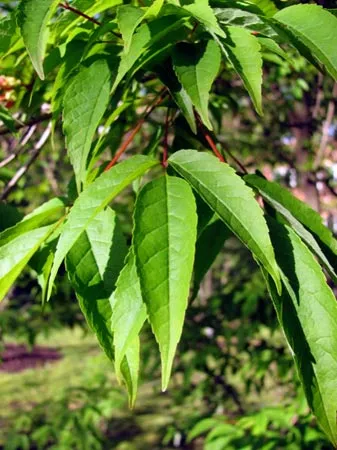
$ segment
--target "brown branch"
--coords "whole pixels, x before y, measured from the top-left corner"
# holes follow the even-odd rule
[[[18,145],[19,149],[15,152],[11,153],[7,158],[0,162],[0,168],[2,168],[6,166],[11,162],[17,158],[22,152],[25,146],[34,133],[36,129],[36,125],[32,125],[28,130],[26,134],[23,136]]]
[[[217,148],[215,143],[211,135],[204,125],[203,124],[199,116],[197,115],[196,115],[199,126],[200,129],[203,135],[209,146],[213,152],[221,162],[226,162],[224,157]]]
[[[144,114],[139,120],[136,125],[136,126],[126,133],[126,138],[117,151],[113,158],[107,166],[104,171],[107,171],[113,167],[117,162],[123,153],[125,152],[132,141],[141,128],[144,123],[148,117],[152,112],[163,100],[167,94],[165,87],[156,97],[153,103],[149,105]]]
[[[95,24],[96,25],[100,26],[103,24],[97,20],[96,19],[91,17],[79,10],[71,6],[70,6],[68,2],[64,2],[66,3],[59,3],[59,7],[70,11],[78,15]]]
[[[15,130],[17,131],[21,129],[26,127],[30,127],[33,125],[46,121],[51,119],[52,115],[53,114],[45,114],[41,116],[31,120],[29,122],[25,123],[19,123],[15,124]],[[0,131],[0,135],[4,135],[10,133],[13,131],[7,128],[1,128]]]
[[[16,173],[12,178],[7,185],[5,189],[0,197],[0,200],[5,200],[13,189],[17,184],[22,177],[28,170],[29,168],[37,158],[40,154],[41,150],[48,139],[50,135],[51,131],[51,123],[49,123],[38,142],[34,146],[33,151],[29,159]]]

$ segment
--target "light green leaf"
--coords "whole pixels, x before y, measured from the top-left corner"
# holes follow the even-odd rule
[[[49,34],[48,29],[48,24],[50,20],[57,8],[58,0],[22,0],[19,6],[18,21],[23,39],[33,65],[40,78],[43,80],[44,76],[43,62],[48,41]]]
[[[0,247],[1,247],[22,234],[35,229],[39,227],[45,226],[57,221],[65,214],[65,203],[64,199],[60,198],[55,198],[40,206],[30,214],[24,217],[21,221],[17,223],[13,226],[4,230],[4,231],[0,233]]]
[[[83,68],[74,78],[67,89],[64,97],[63,124],[63,128],[66,138],[66,143],[69,157],[74,168],[78,192],[81,192],[81,184],[86,180],[86,171],[87,161],[95,131],[106,110],[109,101],[110,85],[110,71],[106,60],[98,60],[92,64],[89,68]]]
[[[40,246],[48,237],[55,227],[55,225],[50,225],[48,226],[32,230],[31,230],[19,235],[0,247],[0,301],[1,301],[35,252],[37,251]]]
[[[322,217],[308,205],[292,195],[289,191],[278,184],[267,180],[257,175],[248,175],[244,178],[248,185],[258,190],[262,197],[277,211],[283,216],[316,255],[324,265],[333,279],[337,282],[337,276],[335,272],[337,268],[337,242],[330,231],[322,222]]]
[[[127,262],[120,275],[117,281],[117,287],[110,300],[112,311],[112,331],[114,336],[115,358],[115,368],[117,377],[120,378],[121,366],[122,362],[130,347],[137,337],[147,317],[146,308],[142,298],[141,289],[139,280],[136,268],[134,255],[132,249],[128,256]]]
[[[224,32],[220,27],[215,16],[213,11],[209,4],[208,0],[194,0],[194,2],[184,6],[183,8],[191,14],[195,18],[204,25],[207,30],[220,36],[224,38],[226,36]]]
[[[278,10],[275,4],[272,0],[250,0],[251,3],[255,5],[263,12],[265,16],[270,17],[277,13]]]
[[[266,50],[272,52],[276,54],[285,60],[286,60],[290,63],[292,63],[290,58],[287,54],[273,39],[261,37],[258,36],[257,38],[261,46],[262,50]]]
[[[15,41],[21,38],[20,37],[19,29],[17,28],[15,16],[13,13],[5,16],[0,19],[0,58],[4,54],[11,48]]]
[[[66,258],[66,265],[69,278],[75,290],[82,311],[90,327],[95,334],[102,348],[109,358],[113,361],[113,338],[110,325],[111,316],[112,312],[109,299],[113,292],[119,273],[123,266],[127,250],[126,243],[119,226],[116,214],[109,208],[100,212],[89,224],[69,252]]]
[[[262,95],[261,91],[262,85],[262,66],[263,62],[261,52],[260,53],[261,47],[258,39],[249,32],[243,28],[234,26],[231,26],[227,28],[228,39],[222,41],[225,49],[225,54],[243,81],[245,86],[251,97],[256,110],[262,116]]]
[[[187,437],[187,441],[190,442],[201,435],[206,433],[210,430],[219,425],[220,421],[218,418],[213,418],[209,417],[211,418],[206,418],[199,421],[196,424],[189,432]]]
[[[50,298],[52,286],[58,270],[64,258],[80,236],[86,229],[99,212],[103,210],[123,189],[148,170],[158,164],[158,162],[145,156],[137,155],[126,160],[118,164],[108,171],[99,176],[93,183],[88,186],[86,190],[82,192],[76,200],[65,224],[57,247],[53,266],[49,282],[48,299]]]
[[[271,279],[265,274],[280,323],[284,331],[294,356],[300,378],[310,407],[317,418],[319,424],[334,445],[337,446],[337,426],[336,422],[337,396],[336,374],[337,370],[337,304],[334,294],[328,286],[320,267],[311,253],[296,234],[288,226],[283,226],[274,221],[270,220],[270,231],[284,286],[282,297],[278,295]]]
[[[336,40],[337,18],[328,11],[317,5],[295,5],[287,8],[283,9],[273,16],[277,24],[281,24],[283,29],[301,43],[307,51],[311,53],[315,59],[325,66],[327,70],[334,79],[337,80],[337,63]],[[296,42],[291,39],[295,46]],[[302,51],[300,47],[298,51]]]
[[[139,194],[135,207],[133,245],[143,298],[146,305],[150,323],[160,348],[162,365],[162,389],[166,390],[171,372],[175,351],[181,335],[187,303],[192,272],[195,247],[197,220],[195,201],[191,189],[185,181],[179,178],[164,176],[146,184]]]
[[[225,26],[238,26],[246,28],[264,35],[271,36],[277,36],[276,32],[273,29],[264,17],[259,14],[244,10],[236,8],[230,8],[225,7],[221,8],[215,8],[214,11],[218,21],[221,27]]]
[[[226,224],[252,252],[255,258],[260,261],[274,279],[276,284],[280,290],[280,278],[272,245],[270,241],[267,225],[263,216],[263,211],[255,200],[253,192],[234,171],[231,167],[209,154],[198,152],[194,150],[182,150],[169,157],[169,163],[179,174],[185,178],[203,199],[218,215]]]
[[[124,44],[124,52],[128,53],[133,35],[137,27],[143,19],[144,12],[141,8],[135,7],[131,5],[123,5],[118,8],[117,13],[117,20],[118,26],[123,38]]]
[[[212,39],[208,41],[195,44],[185,43],[181,43],[176,46],[173,55],[173,59],[174,69],[181,84],[191,99],[203,122],[209,129],[212,129],[212,125],[209,119],[208,110],[209,92],[220,68],[221,56],[220,50],[218,46]]]

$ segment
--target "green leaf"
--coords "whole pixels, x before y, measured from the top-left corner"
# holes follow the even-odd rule
[[[262,85],[262,66],[263,62],[261,52],[260,53],[261,47],[258,39],[249,32],[243,28],[233,26],[229,26],[227,30],[228,37],[224,40],[222,42],[224,46],[226,55],[236,71],[242,79],[244,84],[252,99],[255,108],[258,114],[262,115],[262,95],[261,91]]]
[[[5,126],[13,133],[17,132],[16,131],[16,126],[15,128],[16,122],[16,120],[15,119],[9,111],[4,105],[0,103],[0,121],[2,121]]]
[[[250,0],[251,3],[255,5],[263,12],[265,16],[270,17],[277,13],[278,9],[277,8],[272,0]]]
[[[181,111],[188,123],[193,133],[196,134],[197,130],[196,122],[191,99],[185,90],[180,83],[172,68],[171,64],[167,64],[156,67],[156,71],[158,72],[160,80],[164,83],[169,90],[172,97]]]
[[[83,68],[75,77],[69,85],[65,93],[64,99],[63,122],[63,128],[66,138],[66,143],[69,156],[74,169],[78,191],[81,192],[81,183],[85,183],[86,173],[87,161],[95,131],[106,110],[109,101],[110,85],[110,71],[106,60],[98,60],[92,64],[89,68]]]
[[[126,54],[129,50],[132,38],[135,31],[138,26],[142,20],[144,15],[144,11],[140,8],[129,5],[123,5],[118,8],[117,13],[117,20],[118,26],[123,38],[124,44],[124,51]]]
[[[185,181],[179,178],[164,176],[146,184],[140,192],[135,206],[133,243],[140,283],[144,301],[146,305],[150,323],[160,348],[162,365],[162,389],[166,390],[171,372],[175,351],[181,335],[187,303],[192,272],[195,247],[197,220],[195,201],[191,189]]]
[[[135,403],[138,387],[139,370],[140,360],[140,351],[139,349],[140,345],[138,335],[129,345],[124,358],[121,365],[121,375],[123,376],[123,380],[127,388],[129,397],[129,404],[130,408],[133,408]]]
[[[15,15],[13,14],[9,14],[0,19],[0,56],[7,53],[7,52],[14,43],[14,42],[20,38],[20,34],[16,24]]]
[[[44,80],[44,75],[43,62],[49,37],[48,24],[57,8],[58,0],[22,0],[19,5],[18,20],[24,42],[35,69],[41,79]]]
[[[337,18],[328,11],[317,5],[295,5],[284,9],[275,14],[273,18],[277,24],[281,24],[283,28],[291,38],[292,36],[302,44],[306,50],[312,54],[314,58],[324,65],[332,77],[337,81],[337,55],[335,42],[337,25]],[[301,47],[298,51],[302,52]],[[295,46],[297,44],[292,40]]]
[[[187,441],[190,442],[201,435],[206,433],[210,430],[219,425],[219,419],[215,418],[205,418],[196,423],[196,424],[189,432],[187,437]]]
[[[182,150],[169,157],[169,163],[179,174],[185,178],[203,199],[218,215],[225,223],[252,252],[256,259],[260,261],[273,278],[280,290],[280,279],[272,245],[270,241],[267,225],[263,216],[263,211],[255,200],[253,192],[234,171],[231,167],[209,154],[198,152],[194,150]]]
[[[8,228],[12,227],[22,220],[23,216],[23,214],[15,207],[2,202],[0,202],[0,233]]]
[[[55,198],[40,206],[30,214],[24,217],[21,221],[17,223],[13,226],[4,230],[4,231],[0,233],[0,247],[1,247],[22,234],[35,229],[39,227],[45,226],[57,221],[65,214],[65,203],[64,199],[60,198]]]
[[[244,178],[248,185],[258,190],[262,197],[277,211],[283,216],[316,255],[325,266],[333,279],[337,281],[337,276],[335,272],[337,268],[337,242],[334,238],[331,232],[322,222],[322,217],[308,205],[292,195],[289,191],[278,184],[267,180],[257,175],[246,175]]]
[[[258,36],[257,38],[261,46],[262,50],[266,50],[274,53],[290,63],[292,63],[291,59],[287,54],[273,39],[261,37]]]
[[[48,299],[50,298],[52,286],[58,270],[64,258],[80,236],[97,214],[105,208],[123,189],[148,170],[158,164],[158,162],[148,157],[139,155],[130,158],[118,164],[108,171],[99,176],[93,183],[88,186],[86,190],[82,192],[76,200],[65,224],[57,247],[53,266],[49,282],[48,295]]]
[[[232,233],[224,223],[219,220],[215,220],[205,227],[198,238],[196,245],[196,250],[194,266],[194,273],[192,297],[194,299],[199,290],[201,282],[215,260],[224,245],[224,243]]]
[[[191,99],[203,122],[209,129],[212,129],[212,125],[209,119],[208,110],[209,92],[220,68],[221,56],[220,50],[218,46],[213,40],[196,44],[184,43],[177,44],[173,53],[173,59],[174,69],[181,84]]]
[[[141,289],[139,280],[136,268],[134,255],[132,249],[128,256],[127,262],[120,275],[117,281],[117,287],[111,298],[112,318],[112,331],[114,336],[115,358],[115,368],[117,377],[120,378],[122,361],[128,354],[129,348],[133,346],[144,323],[147,317],[146,308],[142,298]]]
[[[0,259],[1,263],[0,268],[0,301],[1,301],[35,252],[37,251],[40,246],[48,237],[55,227],[55,225],[50,225],[48,226],[32,230],[31,230],[19,235],[0,247]]]
[[[112,312],[109,299],[113,292],[119,273],[123,266],[125,257],[127,253],[127,247],[114,211],[109,208],[100,212],[88,225],[69,252],[66,258],[66,265],[69,278],[75,290],[82,311],[90,327],[95,334],[102,348],[109,358],[113,361],[113,338],[110,323]]]
[[[284,287],[282,296],[278,295],[272,281],[266,276],[273,301],[282,327],[292,350],[302,384],[310,407],[317,418],[319,424],[334,445],[337,446],[337,427],[336,423],[337,387],[336,383],[337,363],[337,304],[334,294],[328,286],[320,267],[311,253],[296,234],[288,226],[283,226],[274,221],[270,220],[270,229],[272,241],[274,245]]]
[[[216,8],[214,11],[219,23],[221,27],[225,26],[238,26],[246,28],[253,31],[258,32],[264,35],[271,36],[277,36],[276,32],[273,29],[267,22],[265,18],[259,14],[254,13],[236,8],[229,8],[225,7],[223,8]]]
[[[187,11],[202,24],[203,24],[208,31],[216,34],[224,38],[226,36],[224,32],[220,27],[215,16],[213,11],[209,4],[208,0],[194,0],[194,2],[184,6],[183,8]]]

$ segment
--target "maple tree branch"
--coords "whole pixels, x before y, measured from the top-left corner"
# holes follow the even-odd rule
[[[135,127],[130,130],[126,133],[126,139],[122,143],[113,158],[104,170],[105,172],[112,168],[117,162],[121,156],[127,149],[130,144],[148,117],[152,112],[163,100],[167,94],[166,89],[167,88],[163,88],[155,98],[154,102],[148,106],[143,116],[139,120],[135,126]]]

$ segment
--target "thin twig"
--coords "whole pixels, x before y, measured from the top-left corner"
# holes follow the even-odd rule
[[[126,138],[117,151],[113,158],[107,166],[104,171],[107,171],[113,167],[117,162],[121,156],[127,149],[130,144],[144,123],[147,118],[152,112],[163,100],[167,94],[165,87],[156,97],[154,102],[147,108],[142,118],[137,122],[136,126],[127,133],[126,134]]]
[[[170,114],[170,108],[168,108],[167,111],[165,122],[165,131],[163,141],[163,151],[162,166],[165,168],[167,168],[168,164],[167,162],[168,158],[168,135],[170,122],[169,118]]]
[[[223,156],[217,148],[215,143],[212,137],[206,128],[203,124],[201,120],[198,115],[196,115],[199,126],[200,129],[205,139],[213,152],[221,162],[225,162],[225,158]]]
[[[26,123],[19,123],[15,124],[15,130],[17,131],[23,128],[32,126],[33,125],[40,123],[44,121],[50,120],[52,116],[52,114],[45,114],[33,119]],[[0,130],[0,135],[4,135],[12,132],[13,131],[7,128],[3,128],[1,129]]]
[[[99,26],[103,25],[102,24],[102,23],[97,20],[96,19],[91,17],[79,10],[69,5],[68,2],[64,2],[66,3],[59,3],[59,7],[70,11],[74,13]]]
[[[248,172],[246,168],[244,166],[233,154],[228,148],[225,148],[224,150],[237,165],[241,170],[243,173],[248,174]]]
[[[28,130],[28,131],[22,138],[18,145],[19,149],[15,152],[11,153],[7,158],[0,162],[0,168],[4,167],[17,158],[22,152],[24,148],[24,147],[32,136],[35,131],[37,126],[33,124]]]
[[[5,200],[13,189],[17,184],[22,177],[28,170],[29,168],[39,155],[41,150],[48,139],[50,135],[51,131],[51,123],[49,123],[38,142],[34,146],[33,151],[29,159],[16,173],[9,182],[6,187],[0,198],[0,200]]]
[[[327,115],[323,125],[321,142],[314,162],[314,168],[317,169],[320,165],[324,156],[325,152],[329,139],[329,133],[330,129],[335,113],[335,99],[337,96],[337,83],[334,83],[332,94],[332,98],[329,102],[327,110]]]

